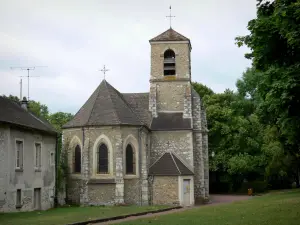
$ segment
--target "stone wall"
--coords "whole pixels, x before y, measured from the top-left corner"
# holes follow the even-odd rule
[[[191,118],[190,104],[188,108],[188,104],[190,101],[190,95],[187,91],[187,89],[190,90],[190,81],[191,77],[190,62],[190,47],[188,42],[181,43],[151,43],[151,73],[150,84],[149,105],[149,109],[154,117],[157,117],[157,112],[162,111],[180,111],[184,112],[186,118]],[[176,75],[172,76],[164,76],[164,68],[163,64],[164,58],[164,52],[170,48],[175,52],[176,71]]]
[[[179,205],[178,186],[178,177],[176,176],[154,176],[152,187],[152,200],[154,205]]]
[[[124,200],[126,204],[140,204],[141,198],[141,184],[140,179],[125,179],[124,182]]]
[[[151,165],[156,160],[164,153],[168,151],[172,151],[182,159],[191,168],[193,167],[194,160],[193,159],[193,135],[192,131],[152,131],[151,136],[151,161],[150,159]]]
[[[206,112],[203,106],[202,107],[201,113],[202,127],[202,144],[203,158],[204,164],[203,162],[204,168],[204,180],[205,196],[206,201],[209,197],[209,164],[208,145],[208,133],[206,116]]]
[[[68,203],[71,204],[80,204],[80,195],[82,187],[82,180],[80,178],[76,178],[72,177],[74,178],[70,178],[67,183],[68,187],[67,194]]]
[[[186,90],[186,87],[190,85],[189,82],[185,81],[166,81],[164,82],[159,82],[155,85],[157,85],[157,112],[164,111],[184,111],[184,98]]]
[[[164,53],[167,49],[171,49],[175,52],[176,66],[176,77],[181,78],[186,78],[190,79],[190,48],[188,43],[182,42],[184,43],[152,43],[151,46],[151,80],[154,79],[158,79],[163,77],[163,67]]]
[[[80,191],[81,195],[80,200],[80,204],[90,204],[90,190],[94,190],[89,187],[93,188],[95,184],[89,186],[85,185],[91,179],[112,179],[117,183],[109,185],[114,185],[115,194],[113,198],[116,204],[123,203],[126,190],[126,201],[130,203],[141,201],[141,198],[137,198],[135,194],[128,193],[128,190],[134,188],[138,192],[143,193],[142,198],[144,202],[143,204],[148,204],[148,196],[147,169],[145,164],[141,165],[141,161],[147,162],[147,155],[148,141],[147,143],[148,131],[139,127],[123,126],[121,127],[105,126],[103,127],[84,128],[83,131],[78,129],[70,129],[64,130],[64,140],[75,140],[74,142],[69,145],[71,149],[68,151],[74,151],[76,144],[76,140],[74,136],[78,136],[85,137],[80,142],[84,143],[82,149],[82,170],[81,174],[71,174],[70,179],[83,181],[81,186],[77,185],[77,181],[69,183],[69,187],[68,194],[73,192],[77,193]],[[94,152],[98,147],[102,141],[101,141],[104,137],[105,144],[110,143],[111,147],[112,170],[110,174],[100,175],[95,173],[94,156]],[[127,178],[125,172],[125,152],[126,146],[130,143],[136,152],[137,158],[137,166],[135,175],[131,175]],[[72,168],[72,154],[69,154],[69,167]],[[137,181],[134,187],[131,187],[132,185],[131,179]],[[131,185],[126,187],[126,182],[124,185],[124,175],[127,180],[127,184]],[[103,205],[104,200],[98,199]],[[69,195],[70,200],[74,198]],[[76,200],[79,197],[75,196]]]
[[[6,182],[4,182],[5,187],[0,190],[2,196],[4,191],[4,201],[2,198],[2,207],[0,207],[0,211],[29,211],[34,209],[34,188],[41,188],[41,209],[44,210],[51,208],[54,204],[55,174],[55,163],[50,161],[50,154],[55,153],[56,143],[56,136],[50,136],[36,132],[9,127],[6,131],[5,146],[1,140],[3,136],[3,132],[0,131],[0,154],[3,147],[7,152],[5,157],[7,162],[3,171],[9,171],[9,174],[4,175]],[[15,145],[16,139],[23,140],[23,168],[16,170],[15,165],[15,157],[16,149]],[[35,152],[34,148],[35,142],[41,143],[41,169],[37,171],[34,167]],[[22,207],[20,209],[16,209],[16,197],[17,189],[21,189],[21,203]],[[0,179],[2,179],[2,173]],[[1,172],[3,173],[1,168]]]
[[[192,103],[193,105],[192,113],[193,111],[193,127],[194,135],[193,133],[194,138],[193,142],[194,148],[194,166],[195,164],[194,171],[194,193],[196,202],[202,202],[209,197],[208,194],[208,173],[209,169],[208,160],[208,152],[207,137],[206,120],[203,113],[205,113],[204,109],[202,109],[202,105],[200,97],[196,91],[192,89],[193,95]]]
[[[115,204],[115,199],[116,185],[114,184],[89,184],[88,187],[88,193],[89,205],[111,205]]]

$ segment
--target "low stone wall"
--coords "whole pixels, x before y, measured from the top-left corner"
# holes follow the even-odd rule
[[[152,190],[152,194],[153,204],[156,205],[179,205],[178,186],[178,177],[176,176],[155,176],[153,182]]]
[[[113,205],[115,202],[115,184],[89,184],[88,187],[88,193],[89,203],[92,205]]]

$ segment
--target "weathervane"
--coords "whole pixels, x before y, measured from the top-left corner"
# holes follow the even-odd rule
[[[104,76],[104,80],[105,80],[105,76],[107,71],[109,71],[109,69],[106,69],[105,65],[104,65],[103,69],[99,70],[102,72],[103,72]]]
[[[171,27],[172,17],[176,17],[174,16],[172,16],[171,6],[169,7],[170,11],[170,15],[165,17],[169,17],[170,21],[170,29]]]

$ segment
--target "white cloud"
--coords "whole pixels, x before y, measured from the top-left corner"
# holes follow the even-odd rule
[[[105,63],[110,70],[107,75],[107,80],[114,86],[122,92],[147,92],[149,87],[150,59],[150,46],[148,40],[169,28],[167,17],[169,4],[172,4],[173,12],[177,17],[172,21],[174,29],[191,39],[193,48],[192,53],[192,80],[201,82],[219,93],[227,88],[234,88],[236,79],[240,77],[250,62],[244,58],[245,48],[239,49],[234,43],[234,37],[248,33],[246,27],[249,20],[255,17],[255,0],[215,0],[163,1],[159,0],[147,1],[130,0],[126,1],[108,0],[92,0],[88,1],[74,0],[26,0],[22,1],[10,0],[2,0],[0,10],[0,94],[10,94],[19,95],[19,75],[25,75],[25,71],[10,70],[10,66],[47,66],[47,68],[38,68],[31,73],[41,77],[31,79],[31,97],[36,100],[48,105],[51,111],[61,110],[65,111],[76,112],[94,90],[104,76],[98,71]],[[26,88],[26,80],[24,80],[24,91]]]

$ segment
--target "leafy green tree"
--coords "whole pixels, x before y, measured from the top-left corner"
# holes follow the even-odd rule
[[[209,96],[213,94],[214,94],[213,90],[208,87],[207,86],[197,82],[192,82],[193,87],[198,94],[199,94],[201,98],[203,98],[208,95]]]
[[[238,37],[236,39],[238,46],[246,45],[252,51],[244,56],[253,61],[253,67],[244,78],[244,82],[238,81],[237,84],[240,90],[255,97],[257,105],[257,113],[262,123],[263,123],[278,131],[277,137],[280,142],[280,149],[278,142],[268,143],[273,145],[273,157],[285,159],[281,162],[284,169],[284,160],[288,158],[293,162],[296,180],[299,186],[300,150],[300,109],[299,105],[300,101],[300,2],[297,0],[277,0],[273,1],[258,1],[257,7],[257,18],[249,21],[248,25],[249,35]],[[280,154],[287,157],[279,157]],[[270,166],[274,165],[274,159]]]
[[[61,132],[61,130],[62,126],[72,119],[73,115],[74,114],[61,112],[57,112],[52,114],[49,116],[49,121],[54,127],[57,131]]]

